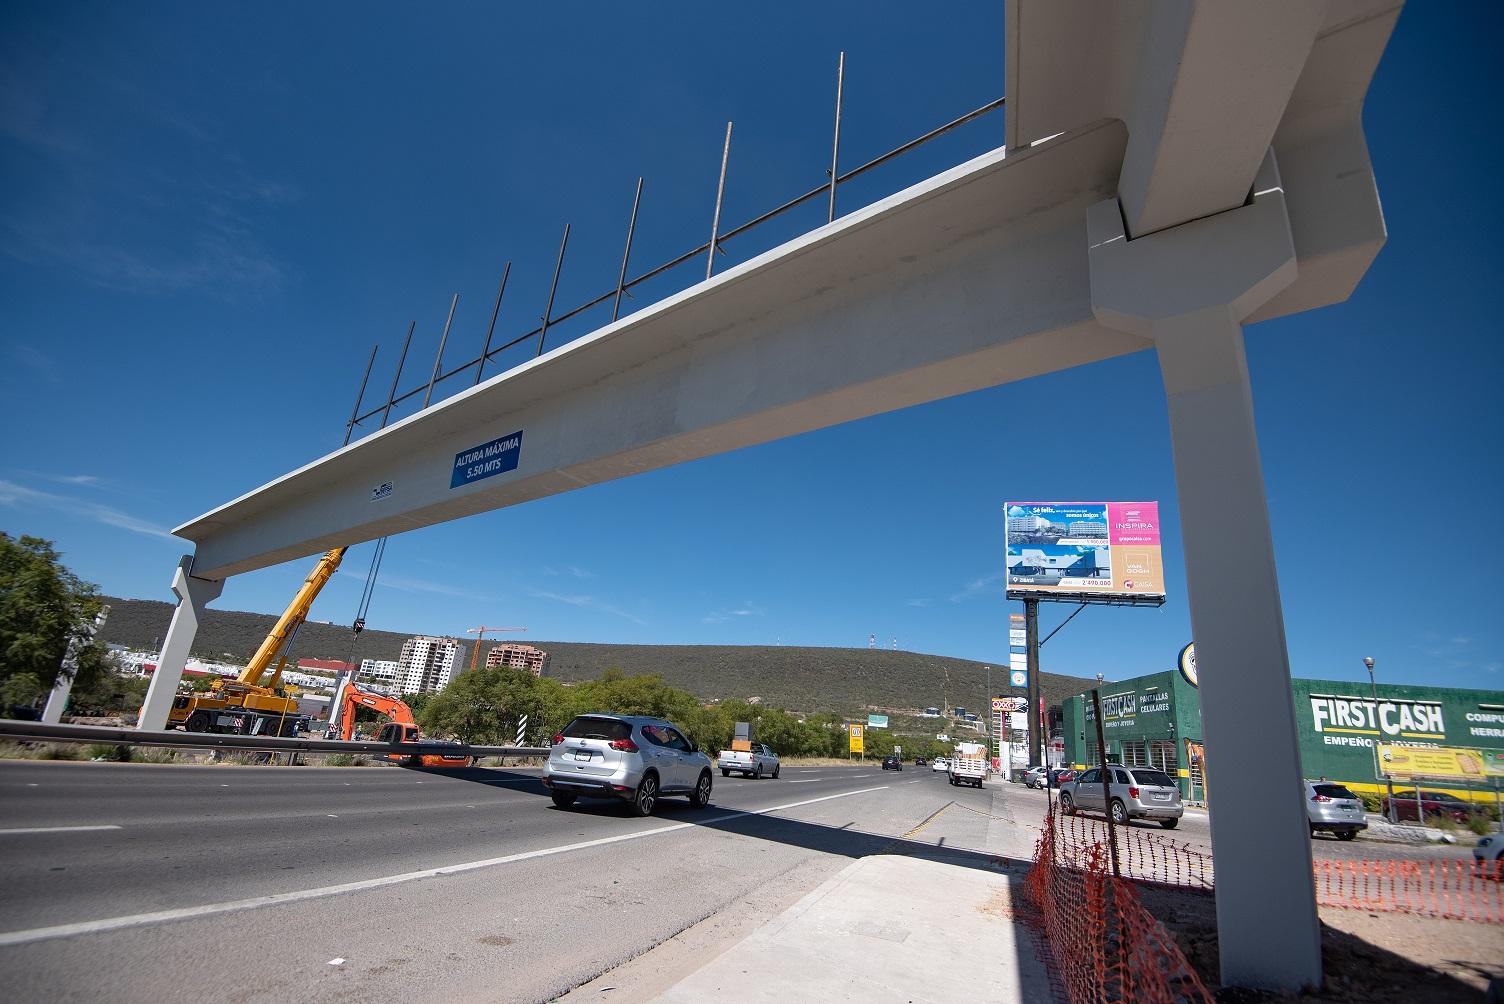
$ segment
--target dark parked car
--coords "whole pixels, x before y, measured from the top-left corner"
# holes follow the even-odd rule
[[[902,760],[897,756],[886,756],[882,762],[882,770],[897,770],[901,771],[903,768]]]
[[[1468,802],[1449,793],[1423,790],[1420,804],[1426,820],[1446,816],[1460,823],[1466,823],[1477,810]],[[1396,793],[1394,804],[1398,820],[1417,820],[1417,801],[1414,791],[1407,793]],[[1382,799],[1382,807],[1385,817],[1389,816],[1389,798]]]

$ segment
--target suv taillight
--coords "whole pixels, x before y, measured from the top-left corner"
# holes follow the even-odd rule
[[[1312,795],[1311,801],[1321,803],[1332,801],[1332,798],[1321,794]]]
[[[619,751],[633,753],[637,752],[639,748],[631,739],[621,739],[610,742],[610,748]]]
[[[561,732],[553,736],[551,740],[551,745],[556,745],[560,744],[565,740]]]
[[[1135,786],[1130,786],[1128,790],[1130,798],[1137,799],[1140,797],[1140,789]]]

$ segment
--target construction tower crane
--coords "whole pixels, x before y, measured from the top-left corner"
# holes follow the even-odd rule
[[[471,672],[477,669],[478,662],[478,653],[487,632],[501,633],[508,632],[525,632],[527,627],[501,627],[480,626],[466,630],[466,634],[478,634],[474,647],[470,668]]]

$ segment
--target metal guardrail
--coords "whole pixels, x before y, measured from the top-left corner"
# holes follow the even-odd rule
[[[257,736],[211,733],[193,733],[174,730],[139,730],[133,727],[56,724],[0,718],[0,737],[19,740],[198,749],[224,749],[267,752],[298,752],[424,755],[546,757],[550,751],[547,747],[477,746],[434,742],[396,743],[333,740],[313,738]]]

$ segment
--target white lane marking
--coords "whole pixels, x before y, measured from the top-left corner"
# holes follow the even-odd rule
[[[327,965],[334,966],[342,966],[347,960],[343,958],[330,959]]]
[[[905,782],[910,784],[915,783],[921,783],[921,780],[918,779]]]
[[[234,901],[0,933],[0,947],[4,947],[84,934],[90,934],[259,908],[369,890],[429,878],[460,874],[470,871],[639,839],[744,817],[759,816],[812,804],[887,789],[884,785],[812,798],[755,810],[732,810],[698,820],[492,858],[323,887],[299,890]]]
[[[37,783],[29,783],[25,786],[30,787],[37,787],[40,785]]]
[[[786,782],[791,784],[804,783],[813,783],[821,779],[817,778],[812,778],[808,779],[792,780]]]
[[[118,825],[112,824],[108,825],[89,825],[21,828],[0,829],[0,836],[13,835],[96,831],[117,830],[123,828]]]

